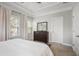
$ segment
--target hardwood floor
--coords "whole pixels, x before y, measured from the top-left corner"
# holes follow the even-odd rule
[[[52,51],[55,56],[76,56],[75,52],[73,51],[72,47],[60,44],[61,43],[52,42],[54,43],[50,43],[50,47]]]

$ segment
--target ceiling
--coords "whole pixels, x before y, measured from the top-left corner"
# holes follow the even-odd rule
[[[5,2],[1,4],[4,4],[2,5],[8,6],[12,8],[12,10],[17,10],[15,11],[21,12],[30,16],[35,17],[41,16],[44,15],[51,14],[57,12],[59,12],[63,10],[68,10],[72,8],[74,4],[75,3],[65,2],[43,2],[39,3],[35,2]]]
[[[23,7],[24,8],[26,8],[32,11],[33,12],[35,12],[48,7],[57,5],[58,4],[62,2],[43,2],[39,3],[35,2],[17,2],[15,3]]]

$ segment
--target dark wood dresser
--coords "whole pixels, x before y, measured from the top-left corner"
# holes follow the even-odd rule
[[[46,43],[48,43],[48,32],[46,31],[34,31],[34,41],[38,41]]]

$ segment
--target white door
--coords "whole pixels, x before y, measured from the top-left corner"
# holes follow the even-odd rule
[[[51,36],[52,42],[57,42],[62,43],[63,41],[63,17],[61,15],[60,17],[56,17],[52,18],[50,30],[51,32]]]
[[[75,6],[73,10],[73,48],[77,55],[79,55],[79,5],[77,6]]]

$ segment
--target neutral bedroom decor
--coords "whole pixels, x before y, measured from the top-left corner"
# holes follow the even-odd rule
[[[48,22],[41,22],[37,23],[37,31],[47,31],[48,29]]]

